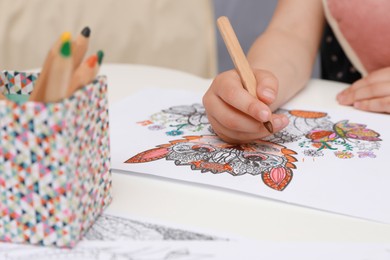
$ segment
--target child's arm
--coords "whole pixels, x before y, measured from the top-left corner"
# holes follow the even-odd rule
[[[239,77],[235,70],[224,72],[217,76],[203,98],[203,102],[214,131],[224,140],[230,142],[246,142],[269,135],[268,131],[264,128],[262,122],[268,121],[268,105],[274,110],[302,89],[309,78],[321,38],[324,22],[324,18],[321,0],[280,0],[272,20],[265,33],[255,41],[248,55],[249,62],[253,68],[257,81],[257,99],[251,96],[243,87]],[[272,121],[275,132],[280,130],[288,124],[288,119],[280,115],[272,115]]]
[[[278,80],[279,84],[279,89],[277,98],[272,104],[273,109],[277,108],[295,95],[298,91],[304,87],[311,74],[322,36],[323,32],[325,18],[321,0],[283,0],[279,2],[272,19],[266,31],[257,39],[248,53],[248,57],[252,67],[269,71],[273,73]]]

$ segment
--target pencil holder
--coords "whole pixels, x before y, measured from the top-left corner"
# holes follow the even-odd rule
[[[111,185],[107,85],[105,76],[99,76],[94,82],[77,91],[70,97],[56,103],[25,102],[21,103],[0,100],[0,241],[69,247],[73,247],[112,199],[110,192]],[[0,75],[0,91],[5,95],[27,95],[32,91],[37,74],[3,71]]]

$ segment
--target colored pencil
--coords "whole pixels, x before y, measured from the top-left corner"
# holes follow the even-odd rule
[[[6,96],[4,96],[1,92],[0,95],[0,100],[6,100],[7,99]]]
[[[76,91],[82,87],[89,84],[90,83],[94,80],[98,73],[102,60],[103,56],[103,53],[104,52],[100,51],[96,54],[94,54],[88,57],[76,70],[73,74],[71,80],[70,85],[67,92],[67,96],[70,96]]]
[[[230,23],[228,18],[226,16],[222,16],[217,19],[217,24],[218,28],[227,48],[231,58],[238,73],[245,89],[253,96],[257,98],[256,89],[257,82],[255,76],[243,51],[235,33]],[[269,121],[265,121],[267,122],[263,122],[264,127],[271,133],[273,132],[273,124]]]
[[[89,27],[84,27],[76,39],[72,44],[73,58],[73,69],[76,70],[83,60],[88,48],[89,43],[89,39],[91,31]]]
[[[50,67],[51,67],[54,56],[56,56],[61,44],[61,38],[59,38],[54,44],[50,50],[47,55],[43,66],[34,86],[34,88],[29,98],[29,101],[43,102],[45,98],[45,88],[47,84],[47,80],[49,73]]]
[[[71,46],[71,34],[67,32],[62,34],[61,39],[61,46],[56,55],[53,57],[47,80],[47,85],[45,88],[45,95],[44,102],[56,102],[62,99],[66,96],[67,91],[70,81],[73,70],[73,62]]]

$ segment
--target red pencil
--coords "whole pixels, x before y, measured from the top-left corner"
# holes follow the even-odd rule
[[[100,66],[99,59],[99,55],[97,54],[93,54],[80,65],[73,74],[67,92],[67,96],[71,96],[75,91],[84,86],[92,82],[93,80],[96,76],[98,72]]]

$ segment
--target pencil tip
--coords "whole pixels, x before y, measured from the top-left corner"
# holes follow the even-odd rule
[[[82,31],[81,32],[81,33],[84,37],[89,38],[91,31],[89,27],[87,26],[85,27],[84,27]]]
[[[94,68],[98,60],[98,58],[97,54],[95,54],[91,56],[87,59],[86,63],[87,61],[87,65],[91,68]]]
[[[104,55],[104,52],[101,50],[100,49],[97,53],[99,66],[100,65],[101,65]]]
[[[60,52],[64,57],[69,57],[71,54],[71,44],[69,40],[68,40],[64,42],[63,43],[61,47]]]
[[[267,129],[269,133],[273,133],[273,126],[271,122],[269,121],[265,122],[264,123],[264,127]]]
[[[71,37],[71,33],[69,32],[63,32],[61,36],[61,42],[63,43],[69,41],[70,41]]]

